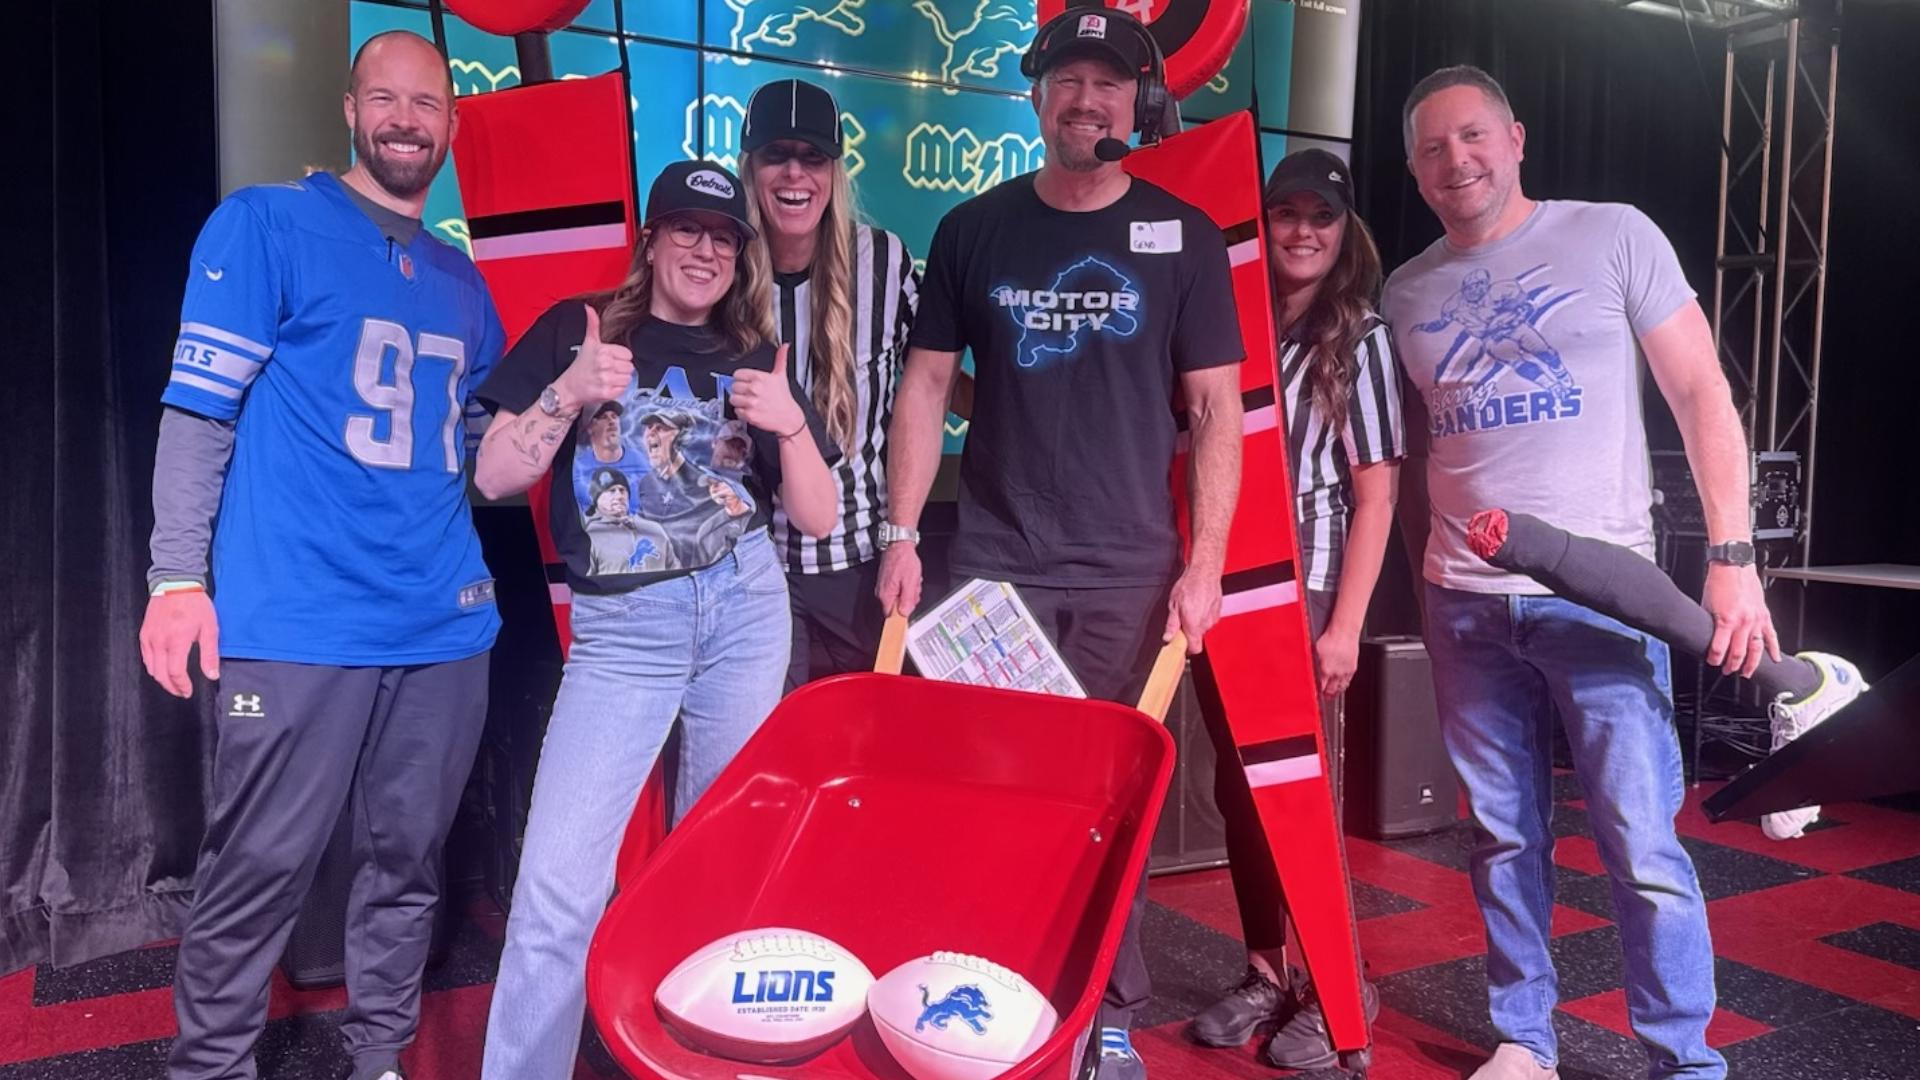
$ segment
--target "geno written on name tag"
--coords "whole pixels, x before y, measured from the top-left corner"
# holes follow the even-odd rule
[[[1130,250],[1136,253],[1176,253],[1181,251],[1183,239],[1182,221],[1172,220],[1146,222],[1136,221],[1131,223]]]

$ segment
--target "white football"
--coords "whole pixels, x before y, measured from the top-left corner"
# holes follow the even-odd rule
[[[1059,1025],[1053,1005],[1021,975],[984,959],[959,953],[939,952],[899,965],[874,984],[868,995],[868,1010],[886,1047],[914,1080],[989,1080],[1019,1063],[1040,1047]]]
[[[700,1049],[738,1060],[763,1063],[790,1062],[812,1055],[841,1037],[865,1013],[867,993],[875,980],[865,965],[840,945],[820,935],[788,928],[764,928],[731,933],[695,951],[663,978],[655,992],[655,1002],[669,1024]]]

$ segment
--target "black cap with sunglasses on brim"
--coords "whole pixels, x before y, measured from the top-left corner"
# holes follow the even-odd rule
[[[742,184],[734,173],[712,161],[680,161],[666,166],[651,185],[646,207],[645,226],[652,227],[661,219],[675,214],[703,211],[726,217],[735,223],[744,239],[751,239],[757,234],[748,221],[749,211]]]
[[[767,83],[756,90],[748,103],[741,141],[743,151],[752,153],[780,140],[800,140],[832,159],[839,159],[843,153],[840,112],[834,97],[823,88],[796,78]]]
[[[1350,211],[1353,202],[1351,175],[1347,164],[1334,154],[1322,149],[1311,148],[1297,151],[1286,156],[1274,167],[1263,189],[1262,206],[1269,209],[1288,196],[1301,191],[1308,191],[1318,195],[1326,201],[1337,215]]]

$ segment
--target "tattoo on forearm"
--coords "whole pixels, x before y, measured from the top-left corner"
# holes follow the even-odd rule
[[[523,464],[533,468],[542,468],[550,458],[550,450],[543,449],[557,446],[571,425],[571,419],[530,413],[522,418],[508,430],[508,441],[519,454]]]

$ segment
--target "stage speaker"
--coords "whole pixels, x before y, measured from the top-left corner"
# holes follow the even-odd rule
[[[290,984],[303,991],[339,986],[345,981],[344,947],[347,934],[347,910],[354,869],[351,851],[351,805],[343,811],[317,867],[312,885],[298,915],[280,966]],[[442,899],[437,907],[427,968],[437,967],[449,954],[455,921],[450,915],[445,869],[442,865]]]
[[[1166,725],[1176,745],[1175,770],[1150,849],[1149,872],[1157,874],[1217,867],[1227,862],[1223,820],[1213,798],[1215,751],[1205,725],[1189,667],[1168,710]]]
[[[1347,696],[1345,811],[1348,832],[1371,839],[1394,839],[1432,832],[1452,826],[1458,819],[1457,781],[1440,735],[1428,657],[1421,639],[1409,635],[1363,639],[1356,675]]]

